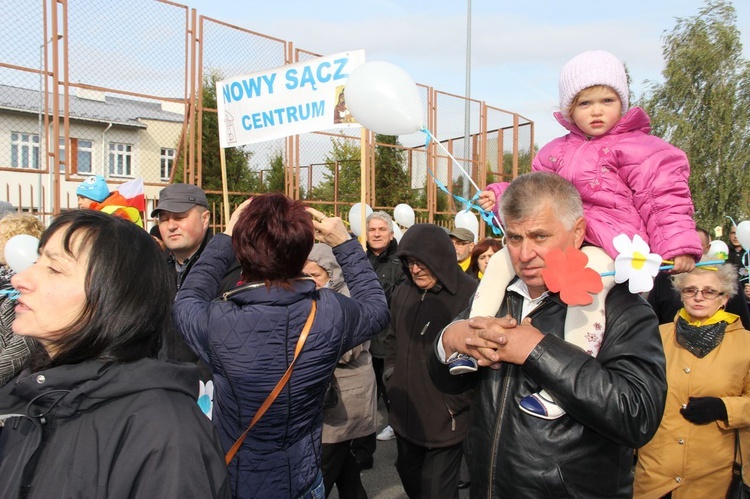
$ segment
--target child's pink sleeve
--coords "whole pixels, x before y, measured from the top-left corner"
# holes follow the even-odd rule
[[[695,229],[695,223],[693,219],[694,208],[688,183],[689,171],[689,162],[683,151],[653,136],[649,136],[652,152],[637,164],[631,165],[621,169],[621,174],[632,191],[634,205],[645,224],[651,250],[666,259],[671,259],[680,255],[689,255],[699,260],[702,255],[702,247]]]

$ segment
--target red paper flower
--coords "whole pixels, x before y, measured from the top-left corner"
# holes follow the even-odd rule
[[[601,277],[595,270],[586,267],[589,258],[581,251],[571,247],[564,252],[559,249],[550,250],[545,257],[545,267],[542,271],[542,276],[548,289],[553,292],[559,292],[561,300],[571,306],[591,304],[593,300],[591,294],[600,292],[603,288]]]

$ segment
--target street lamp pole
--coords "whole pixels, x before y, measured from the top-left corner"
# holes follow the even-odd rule
[[[471,145],[470,141],[471,135],[471,118],[470,120],[471,104],[470,100],[471,92],[471,0],[468,0],[467,11],[467,30],[466,53],[466,72],[465,91],[464,132],[464,158],[466,158],[466,173],[472,177],[473,165],[471,158]],[[465,178],[463,186],[463,197],[470,200],[471,194],[470,195],[471,182]]]
[[[47,146],[46,141],[42,141],[43,131],[43,118],[45,111],[44,107],[45,95],[44,79],[46,75],[46,68],[44,54],[46,46],[51,42],[61,39],[63,35],[58,35],[57,38],[53,37],[46,41],[40,45],[39,54],[39,102],[38,125],[38,167],[40,171],[38,178],[38,193],[37,197],[38,211],[42,209],[42,175],[41,171],[43,158],[47,163],[47,153],[46,155]]]

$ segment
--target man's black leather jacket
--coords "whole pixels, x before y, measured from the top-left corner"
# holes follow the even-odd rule
[[[652,438],[662,418],[667,390],[664,355],[655,314],[648,304],[621,284],[610,290],[605,304],[606,322],[603,344],[596,359],[563,339],[563,328],[567,307],[554,293],[529,315],[533,326],[545,333],[545,337],[533,350],[523,365],[503,364],[498,371],[483,367],[476,373],[452,377],[436,355],[428,358],[431,377],[438,388],[448,393],[459,393],[470,387],[476,387],[471,409],[472,421],[466,442],[467,456],[472,482],[471,497],[552,497],[621,498],[632,497],[632,481],[633,449],[642,446]],[[549,421],[525,414],[517,407],[520,398],[538,392],[541,387],[551,394],[568,413],[560,418]],[[523,297],[509,290],[498,317],[510,312],[518,319]],[[467,309],[460,318],[468,316]]]

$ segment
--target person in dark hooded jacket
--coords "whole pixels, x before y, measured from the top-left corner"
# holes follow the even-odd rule
[[[230,488],[218,436],[196,403],[198,383],[197,367],[187,364],[174,364],[156,360],[163,330],[168,327],[172,288],[164,261],[148,233],[130,222],[92,209],[61,213],[39,240],[40,256],[35,264],[12,277],[12,284],[19,293],[12,332],[37,341],[43,348],[35,349],[28,367],[0,390],[0,418],[6,422],[0,434],[0,498],[176,498],[181,497],[230,498]]]
[[[430,224],[416,224],[409,228],[400,241],[398,255],[404,265],[407,279],[394,291],[391,301],[392,316],[386,339],[387,351],[385,361],[386,390],[390,400],[389,421],[396,435],[398,454],[396,466],[406,493],[412,499],[423,497],[458,497],[458,485],[463,441],[469,425],[469,407],[472,394],[450,395],[441,393],[432,383],[427,367],[427,358],[432,354],[432,345],[440,332],[456,315],[468,307],[478,282],[465,273],[456,263],[455,249],[447,233],[438,226]]]

